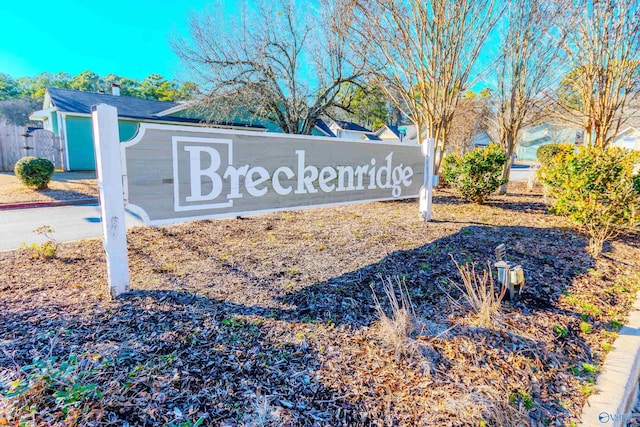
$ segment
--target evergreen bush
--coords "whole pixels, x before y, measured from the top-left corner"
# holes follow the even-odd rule
[[[548,194],[552,199],[552,212],[570,218],[583,231],[589,236],[589,253],[595,257],[599,256],[605,242],[624,232],[636,230],[640,224],[640,176],[634,173],[635,164],[640,163],[640,153],[613,147],[605,149],[590,147],[581,147],[578,152],[565,152],[557,154],[540,171],[540,176]]]
[[[543,165],[548,165],[553,158],[559,153],[567,154],[568,153],[573,153],[575,150],[573,145],[565,143],[566,144],[550,144],[541,146],[537,149],[536,154],[538,161]]]
[[[463,197],[468,201],[480,204],[484,203],[487,197],[508,180],[502,178],[502,169],[507,161],[507,153],[496,144],[492,143],[486,147],[475,149],[461,156],[454,154],[448,155],[443,161],[441,173],[447,182]]]
[[[39,158],[27,156],[22,158],[15,164],[14,171],[16,175],[27,187],[34,187],[39,190],[47,188],[55,169],[54,165],[49,159]]]

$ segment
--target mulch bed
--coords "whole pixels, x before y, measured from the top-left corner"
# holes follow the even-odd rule
[[[583,404],[594,390],[593,379],[640,287],[640,245],[636,236],[614,241],[597,261],[585,252],[586,240],[563,219],[548,214],[542,196],[515,185],[512,196],[495,196],[484,206],[468,205],[445,189],[436,193],[432,223],[420,220],[416,202],[387,202],[263,215],[257,217],[187,223],[169,227],[132,229],[128,234],[132,292],[111,301],[107,294],[105,256],[99,239],[60,245],[56,258],[46,261],[32,258],[27,250],[0,253],[0,384],[0,423],[35,425],[174,425],[275,426],[570,425],[578,420]],[[478,261],[478,269],[492,257],[495,246],[505,242],[509,258],[523,266],[527,283],[519,300],[503,303],[503,319],[490,327],[476,327],[467,307],[452,303],[462,296],[454,284],[461,280],[449,253],[460,263]],[[399,343],[387,340],[374,304],[372,287],[386,310],[390,307],[381,286],[389,278],[406,284],[422,328]]]

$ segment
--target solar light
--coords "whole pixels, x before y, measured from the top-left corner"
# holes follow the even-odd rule
[[[521,292],[525,282],[524,276],[524,272],[521,266],[504,259],[506,255],[506,244],[502,244],[495,248],[496,257],[496,261],[494,264],[498,271],[498,280],[501,285],[509,289],[509,298],[513,301]]]

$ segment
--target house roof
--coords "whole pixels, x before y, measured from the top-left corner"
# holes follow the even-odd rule
[[[491,139],[487,133],[483,131],[482,132],[476,133],[472,138],[470,143],[471,147],[484,146],[489,145],[491,141]]]
[[[371,133],[366,133],[361,137],[364,139],[379,141],[381,141],[380,137],[378,135]]]
[[[352,122],[347,121],[335,120],[334,122],[342,129],[344,130],[362,132],[371,133],[372,131],[357,124]]]
[[[320,119],[316,119],[316,121],[315,125],[317,128],[328,136],[332,137],[336,137],[336,136],[332,131],[324,120]]]
[[[632,128],[640,130],[640,113],[635,114],[637,115],[632,115],[627,119],[621,129],[625,129],[629,127]]]
[[[62,112],[84,114],[91,114],[91,106],[102,103],[116,107],[118,111],[118,116],[127,118],[168,122],[196,124],[203,123],[203,120],[195,118],[175,117],[160,114],[167,110],[174,109],[182,104],[174,102],[151,100],[122,96],[116,96],[107,94],[55,88],[46,88],[53,107]],[[230,122],[215,122],[213,125],[235,127],[242,127],[254,129],[267,129],[264,126]]]
[[[130,97],[126,96],[117,96],[106,94],[65,89],[53,88],[48,88],[47,91],[49,93],[52,105],[60,111],[70,113],[91,114],[91,106],[102,103],[112,105],[118,109],[118,115],[122,117],[138,118],[142,119],[147,118],[156,118],[155,114],[174,107],[179,103],[164,101],[150,100]]]
[[[384,132],[385,128],[389,130],[398,138],[400,138],[400,134],[399,127],[397,126],[389,125],[385,125],[382,127],[376,132],[378,136],[379,135],[383,133],[381,132]]]

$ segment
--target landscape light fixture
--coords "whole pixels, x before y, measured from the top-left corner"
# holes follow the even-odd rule
[[[505,261],[506,253],[506,246],[504,243],[495,248],[496,257],[496,261],[494,265],[498,271],[498,282],[504,287],[509,289],[509,299],[512,301],[521,293],[525,282],[523,270],[521,266],[509,261]]]

